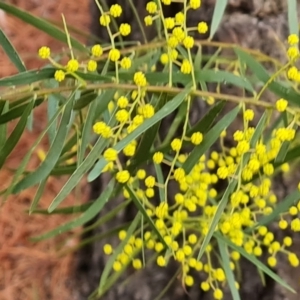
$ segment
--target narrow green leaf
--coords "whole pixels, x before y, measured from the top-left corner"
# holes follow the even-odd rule
[[[6,140],[7,132],[7,125],[5,124],[0,125],[0,148],[1,150],[4,145]],[[1,119],[1,115],[5,113],[8,109],[9,103],[5,101],[0,101],[0,121]]]
[[[108,141],[99,137],[98,139],[90,152],[82,163],[78,165],[74,172],[58,194],[52,202],[49,208],[49,212],[53,211],[65,198],[79,182],[88,170],[94,165],[100,154],[101,154],[108,143]],[[96,116],[101,116],[103,112],[107,109],[107,105],[111,98],[114,93],[114,90],[109,90],[100,95],[95,101],[99,102],[97,106],[96,112]]]
[[[71,115],[74,99],[74,91],[66,103],[63,113],[59,128],[56,136],[45,159],[42,163],[38,168],[38,169],[31,173],[25,177],[18,183],[16,185],[13,190],[13,193],[17,193],[23,190],[40,182],[48,176],[56,164],[60,156],[68,130],[68,125],[70,121]]]
[[[0,150],[0,169],[1,169],[6,159],[11,152],[14,148],[21,137],[23,133],[26,126],[28,117],[32,111],[34,102],[32,100],[26,107],[22,114],[21,118],[13,131],[3,146]],[[3,117],[1,116],[0,116],[1,119]]]
[[[4,51],[7,55],[13,64],[15,65],[19,72],[23,72],[26,71],[26,68],[24,64],[13,45],[11,43],[8,38],[2,30],[0,28],[0,44],[3,48]]]
[[[212,39],[218,28],[222,20],[228,0],[217,0],[215,4],[214,11],[210,28],[210,34],[209,38]]]
[[[255,59],[250,55],[240,49],[236,48],[234,50],[241,62],[245,63],[248,67],[254,73],[258,79],[264,83],[268,83],[268,89],[269,89],[277,95],[287,100],[297,106],[299,106],[300,105],[298,93],[290,87],[289,88],[284,86],[278,82],[274,81],[273,81],[269,83],[270,77],[270,76],[266,69]]]
[[[161,165],[157,164],[154,164],[155,169],[157,177],[157,180],[159,184],[158,188],[159,194],[160,202],[163,202],[164,200],[165,195],[164,192],[164,188],[163,188],[165,181],[163,174]]]
[[[2,115],[0,117],[0,125],[3,124],[10,122],[10,121],[18,118],[21,116],[28,105],[28,103],[26,103],[9,110]],[[43,99],[40,98],[33,101],[33,108],[37,107],[41,104],[43,103]]]
[[[218,205],[217,210],[211,221],[208,232],[204,239],[202,243],[199,251],[198,260],[201,258],[209,242],[215,231],[215,229],[227,205],[229,197],[235,189],[237,185],[239,176],[240,169],[244,166],[239,165],[237,170],[235,174],[230,181]],[[254,133],[249,144],[253,147],[261,136],[264,129],[267,118],[267,113],[265,112],[258,123]],[[250,153],[246,153],[242,161],[244,165],[247,164],[250,157]]]
[[[124,247],[130,238],[137,227],[140,221],[141,215],[142,214],[138,213],[135,218],[132,222],[127,231],[126,237],[118,246],[110,257],[108,261],[105,265],[104,269],[101,276],[98,291],[98,296],[102,296],[104,293],[105,288],[108,277],[110,272],[111,272],[113,264],[115,261],[118,255],[122,252]]]
[[[210,224],[208,232],[205,236],[200,248],[197,260],[199,261],[201,258],[206,248],[212,237],[215,232],[216,226],[217,226],[222,215],[227,205],[229,198],[229,197],[234,191],[237,185],[238,181],[234,176],[230,181],[217,207],[217,209],[213,218]],[[237,169],[236,174],[238,174],[240,167],[239,165],[238,171]]]
[[[85,153],[89,143],[90,143],[91,133],[91,129],[93,124],[95,120],[95,112],[97,105],[98,105],[96,100],[94,100],[89,106],[87,114],[85,118],[85,122],[82,131],[81,142],[79,143],[78,162],[77,161],[78,165],[83,161]]]
[[[219,47],[215,52],[214,50],[214,53],[208,57],[206,64],[202,67],[202,70],[211,69],[212,69],[215,64],[216,61],[219,56],[220,52],[221,54],[222,48],[223,47]]]
[[[258,222],[256,227],[257,227],[269,224],[271,222],[279,217],[280,215],[281,214],[288,211],[291,206],[297,203],[300,199],[300,192],[299,190],[295,190],[294,192],[286,196],[285,199],[284,199],[277,204],[275,209],[273,210],[271,214],[264,216]]]
[[[58,100],[55,95],[56,94],[51,94],[48,96],[47,107],[47,115],[48,121],[52,119],[56,112],[58,107]],[[54,122],[50,128],[49,127],[48,135],[50,144],[52,144],[57,133],[57,122]]]
[[[61,155],[61,156],[68,152],[70,152],[72,148],[76,145],[77,145],[77,133],[75,132],[76,133],[72,134],[71,138],[69,138],[67,142],[65,144],[62,150]]]
[[[0,86],[14,86],[30,84],[41,80],[53,78],[56,70],[55,68],[44,68],[46,69],[37,70],[39,69],[24,72],[11,76],[0,79]],[[0,5],[1,7],[1,2]]]
[[[131,172],[132,171],[144,160],[145,154],[149,152],[149,149],[151,149],[153,145],[154,141],[157,136],[159,128],[161,124],[161,122],[159,121],[147,130],[143,135],[140,142],[136,152],[134,156],[131,161],[130,168]],[[165,102],[161,97],[158,98],[158,102],[155,108],[158,110],[162,107]]]
[[[58,227],[51,231],[36,237],[32,238],[33,241],[39,241],[51,238],[75,228],[83,225],[92,219],[97,215],[98,215],[110,197],[114,189],[115,182],[114,179],[112,179],[101,194],[88,208],[81,216],[63,225]]]
[[[189,88],[188,88],[183,91],[177,95],[169,102],[164,105],[163,108],[158,111],[154,116],[149,119],[145,120],[145,122],[131,133],[122,140],[116,144],[114,148],[119,152],[128,144],[139,136],[148,129],[168,115],[176,109],[182,102],[188,94]],[[102,170],[106,164],[106,160],[102,157],[95,165],[91,171],[88,175],[88,181],[90,182],[97,178],[101,174]]]
[[[95,117],[98,118],[102,117],[103,116],[105,111],[108,109],[108,105],[116,91],[115,89],[111,89],[113,90],[108,90],[104,91],[94,100],[97,104],[96,108],[95,109]]]
[[[292,34],[296,34],[298,37],[299,35],[299,25],[297,11],[298,13],[297,5],[297,1],[295,0],[290,0],[286,3],[288,3],[288,17],[289,33]]]
[[[219,137],[222,131],[226,129],[235,119],[240,110],[240,106],[238,106],[228,113],[205,135],[203,140],[201,144],[195,146],[191,153],[188,157],[186,161],[184,163],[182,167],[185,171],[188,174],[196,164],[200,158],[216,141]]]
[[[51,175],[55,176],[70,175],[75,172],[76,168],[76,165],[74,164],[70,165],[64,166],[58,166],[53,169],[50,174]]]
[[[202,119],[194,125],[191,129],[187,131],[187,135],[189,136],[193,134],[195,132],[199,131],[204,134],[205,133],[210,129],[212,125],[223,109],[225,107],[226,101],[222,101],[218,102],[211,108],[210,109]]]
[[[24,171],[27,164],[28,164],[29,160],[36,148],[40,143],[44,137],[47,133],[49,129],[56,120],[63,109],[63,106],[61,106],[53,117],[49,122],[46,127],[35,141],[32,146],[26,154],[24,158],[21,162],[16,170],[15,170],[13,179],[10,185],[5,193],[4,200],[10,195],[16,183],[21,175]]]
[[[197,51],[197,53],[196,53],[193,66],[194,66],[194,70],[196,70],[197,71],[201,69],[202,65],[202,47],[203,46],[199,45]]]
[[[41,181],[37,190],[34,198],[32,202],[29,210],[29,214],[31,214],[36,208],[40,200],[43,195],[46,186],[47,180],[47,178],[42,181]]]
[[[191,136],[193,132],[199,131],[204,134],[209,130],[217,117],[220,113],[224,107],[226,101],[221,101],[214,105],[202,119],[190,129],[187,132],[187,136]],[[162,153],[167,153],[171,148],[170,144],[166,145],[162,146],[155,150],[150,152],[149,151],[143,156],[143,160],[140,161],[140,165],[141,164],[152,158],[154,152],[159,151],[164,152]],[[128,169],[129,171],[133,171],[137,165],[135,164],[131,164]],[[186,142],[184,141],[183,146]]]
[[[229,240],[218,232],[217,231],[214,235],[220,240],[222,241],[229,246],[234,250],[238,252],[242,255],[259,269],[263,271],[266,274],[277,282],[282,286],[294,293],[296,293],[294,289],[291,287],[276,274],[265,265],[253,255],[248,254],[243,248],[236,245]]]
[[[76,102],[74,106],[74,110],[80,110],[87,106],[88,105],[97,98],[97,94],[93,92],[91,92],[84,95],[79,99]]]
[[[285,141],[281,146],[280,150],[277,156],[274,161],[276,163],[284,163],[288,150],[290,146],[291,142],[289,142]]]
[[[284,162],[288,162],[293,161],[298,158],[299,158],[300,148],[300,146],[295,146],[294,148],[289,151],[288,152],[286,155]],[[281,163],[276,163],[274,164],[275,168],[281,167],[280,166],[283,164]]]
[[[236,287],[234,275],[232,270],[230,266],[229,254],[228,252],[227,245],[221,240],[216,236],[217,241],[222,260],[222,265],[224,269],[226,277],[233,299],[234,300],[240,300],[240,296],[238,291]]]
[[[169,127],[169,129],[167,135],[164,140],[161,146],[159,146],[163,148],[165,146],[170,145],[171,140],[173,139],[175,135],[178,130],[179,126],[182,125],[187,112],[187,102],[183,102],[179,107],[179,108],[175,117]]]
[[[28,117],[26,125],[26,129],[30,132],[32,132],[33,128],[34,117],[33,112],[32,110]]]
[[[46,33],[50,36],[62,42],[67,43],[67,38],[65,32],[48,22],[29,13],[14,6],[13,5],[2,2],[0,2],[0,9],[1,9],[8,13],[13,15],[18,18],[27,23]],[[88,49],[78,41],[70,36],[72,47],[83,52],[88,52]]]
[[[135,192],[133,190],[130,186],[126,185],[125,186],[126,189],[130,195],[132,200],[139,211],[143,216],[157,236],[167,249],[170,247],[166,244],[166,243],[163,237],[157,228],[152,220],[148,215],[145,209],[136,196]]]
[[[226,281],[227,281],[233,298],[231,299],[235,300],[239,300],[241,299],[238,291],[235,284],[235,278],[232,270],[230,266],[229,254],[228,251],[226,243],[220,239],[219,239],[217,235],[216,234],[217,243],[218,241],[218,246],[221,256],[222,260],[222,264],[225,272],[226,277]]]
[[[194,75],[197,82],[203,81],[213,83],[221,83],[232,84],[236,86],[246,90],[253,93],[254,89],[250,83],[246,78],[242,78],[229,72],[221,70],[213,70],[211,69],[207,70],[203,70],[195,71]],[[169,73],[157,72],[148,72],[150,73],[145,73],[147,80],[150,84],[155,85],[159,82],[162,84],[164,83],[168,83],[169,79]],[[185,86],[190,83],[190,77],[180,72],[172,74],[172,79],[173,83],[180,83]],[[119,77],[123,80],[132,80],[134,73],[132,72],[127,72],[125,73],[121,73]],[[112,77],[116,75],[113,73],[109,73],[107,75]]]
[[[76,206],[66,207],[57,209],[50,213],[49,213],[47,209],[35,209],[30,213],[33,214],[49,215],[56,214],[71,214],[85,212],[93,203],[94,202],[89,202],[84,204]],[[29,210],[28,211],[29,213]]]
[[[64,200],[78,183],[87,171],[92,167],[99,156],[101,152],[102,153],[108,142],[107,140],[100,138],[99,138],[90,152],[85,159],[77,168],[65,184],[49,206],[48,211],[51,212]]]

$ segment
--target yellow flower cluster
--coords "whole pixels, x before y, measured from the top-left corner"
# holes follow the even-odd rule
[[[300,82],[300,73],[298,69],[295,65],[299,57],[299,47],[298,49],[299,40],[298,36],[295,34],[291,34],[290,36],[289,34],[288,41],[289,47],[287,51],[287,55],[291,62],[292,66],[288,69],[287,74],[288,79],[298,82]]]
[[[144,22],[146,26],[151,26],[156,19],[160,19],[167,33],[166,36],[167,44],[168,48],[166,52],[161,55],[161,60],[162,64],[167,64],[173,62],[180,65],[181,72],[185,74],[190,74],[193,68],[191,58],[184,58],[181,63],[176,61],[177,55],[174,59],[174,50],[177,52],[175,48],[182,45],[188,50],[192,49],[195,43],[193,35],[189,35],[190,32],[196,31],[200,34],[205,34],[208,30],[208,26],[206,22],[202,21],[198,23],[197,27],[193,28],[187,28],[186,21],[188,17],[189,10],[198,10],[201,6],[201,0],[190,0],[184,11],[177,12],[174,17],[167,17],[165,18],[158,8],[156,2],[152,1],[148,2],[146,6],[146,10],[149,14],[144,18]],[[171,0],[160,0],[165,5],[171,5]]]
[[[199,287],[204,291],[212,290],[214,299],[223,299],[223,293],[221,287],[226,279],[225,271],[218,266],[212,265],[211,258],[213,245],[209,244],[205,250],[206,262],[198,261],[195,255],[208,231],[213,218],[217,210],[219,196],[216,186],[219,181],[238,177],[241,183],[235,191],[231,193],[228,204],[223,213],[216,229],[221,234],[237,246],[242,248],[249,254],[260,258],[263,253],[263,248],[267,248],[269,254],[267,262],[270,267],[276,266],[278,253],[284,254],[291,265],[295,267],[299,266],[299,258],[288,249],[292,244],[292,237],[286,236],[282,242],[275,239],[274,234],[265,226],[260,226],[253,230],[259,219],[272,213],[277,203],[277,198],[272,189],[272,182],[270,178],[275,171],[274,162],[284,142],[293,140],[295,136],[295,129],[282,127],[273,130],[270,140],[265,143],[261,139],[252,145],[252,140],[255,129],[249,126],[248,121],[252,121],[255,115],[253,110],[247,108],[243,114],[245,129],[234,131],[233,138],[236,144],[229,148],[225,148],[220,152],[213,151],[208,155],[202,155],[189,174],[180,166],[186,161],[187,156],[180,152],[182,148],[182,140],[178,138],[173,139],[170,144],[172,150],[176,152],[176,166],[172,173],[171,179],[177,183],[179,191],[174,195],[174,204],[163,201],[157,206],[153,206],[152,199],[156,193],[155,188],[161,187],[155,176],[149,174],[143,169],[139,169],[134,176],[123,179],[119,176],[118,181],[122,183],[127,182],[135,192],[139,200],[144,206],[148,216],[152,218],[161,237],[149,230],[139,237],[131,236],[130,241],[118,257],[114,266],[115,271],[121,270],[131,262],[134,268],[139,269],[142,265],[140,261],[138,246],[146,248],[155,252],[157,266],[164,267],[168,265],[169,260],[176,260],[182,267],[182,280],[186,286],[196,285],[192,270],[201,271],[207,275],[207,279],[200,283]],[[284,230],[289,227],[294,231],[300,231],[300,202],[296,205],[291,207],[288,213],[294,219],[289,223],[282,215],[278,223],[279,227]],[[196,132],[184,140],[198,146],[205,138],[201,132]],[[230,251],[230,266],[233,271],[239,263],[240,257],[239,252]],[[158,151],[153,154],[153,163],[159,164],[168,160],[162,152]],[[280,99],[276,106],[279,111],[287,105],[284,99]],[[124,198],[130,198],[128,191],[124,189]],[[107,245],[104,253],[109,253],[110,249]],[[225,137],[225,132],[221,132],[221,138]],[[134,245],[137,238],[139,246]],[[195,212],[201,212],[196,218]],[[138,112],[142,111],[141,106]]]
[[[168,146],[168,151],[156,148],[152,153],[152,162],[159,171],[162,163],[171,168],[166,182],[162,182],[162,176],[149,174],[143,169],[128,172],[127,168],[135,154],[139,143],[139,139],[133,139],[121,151],[128,161],[124,167],[118,158],[119,153],[115,145],[155,115],[155,104],[149,102],[147,91],[148,82],[144,69],[137,68],[131,77],[135,89],[129,92],[119,89],[107,107],[110,119],[99,119],[93,126],[93,131],[101,139],[106,139],[108,146],[100,155],[107,162],[102,172],[110,172],[123,187],[124,198],[132,198],[125,186],[127,185],[132,189],[149,217],[153,220],[158,232],[147,228],[148,231],[135,233],[131,236],[113,264],[113,269],[117,272],[122,271],[130,262],[135,269],[141,269],[145,261],[139,258],[142,247],[155,252],[157,266],[165,267],[171,259],[182,266],[182,282],[187,286],[195,285],[194,271],[203,272],[207,278],[198,285],[204,291],[212,291],[214,299],[223,299],[223,293],[221,288],[226,280],[224,269],[212,264],[212,243],[205,248],[206,262],[197,260],[197,254],[215,216],[222,193],[217,186],[220,181],[238,180],[237,188],[229,194],[228,202],[215,229],[220,234],[237,246],[242,248],[249,254],[260,258],[265,247],[269,255],[267,261],[268,265],[272,267],[276,266],[278,253],[284,254],[292,266],[299,267],[299,258],[288,249],[292,244],[292,237],[286,236],[282,241],[276,240],[274,234],[265,226],[256,226],[259,219],[272,213],[277,203],[277,197],[273,191],[271,178],[276,170],[275,161],[284,145],[295,140],[296,134],[294,121],[289,124],[273,129],[268,139],[260,139],[253,144],[255,128],[251,126],[256,114],[252,109],[243,107],[243,127],[232,134],[233,145],[229,148],[224,145],[225,129],[220,136],[221,152],[213,151],[201,156],[189,173],[185,167],[185,163],[190,154],[184,153],[185,142],[198,150],[206,141],[206,135],[199,131],[172,138]],[[174,17],[165,18],[155,1],[149,1],[146,6],[148,14],[145,19],[146,26],[150,26],[154,20],[160,19],[165,28],[166,44],[160,57],[161,64],[176,64],[182,74],[193,74],[193,62],[189,56],[179,55],[179,47],[183,46],[189,55],[195,44],[194,37],[189,33],[196,29],[201,34],[207,33],[208,25],[204,22],[199,22],[195,28],[186,28],[186,19],[189,11],[198,9],[201,5],[201,0],[189,0],[185,11],[178,12]],[[97,44],[91,47],[88,61],[80,62],[72,56],[65,66],[56,65],[57,69],[53,77],[59,82],[63,81],[67,75],[75,77],[78,70],[95,72],[104,50],[101,45]],[[277,225],[283,230],[289,228],[295,232],[300,232],[300,201],[291,207],[287,213],[281,215]],[[298,38],[295,34],[288,37],[289,48],[287,52],[291,65],[287,72],[288,79],[300,82],[300,73],[295,64],[299,56],[298,49]],[[113,44],[106,49],[109,60],[115,63],[116,69],[120,67],[125,70],[132,68],[131,57],[122,57],[120,50]],[[110,27],[111,18],[121,17],[122,6],[115,4],[100,16],[100,25]],[[275,109],[281,113],[290,111],[288,100],[281,98],[275,102]],[[127,36],[132,32],[129,24],[122,23],[112,40],[118,35]],[[239,252],[230,251],[230,267],[234,271],[240,259]],[[42,47],[39,51],[39,57],[51,61],[51,50],[47,47]],[[172,198],[167,193],[170,180],[177,189]],[[113,254],[114,250],[110,244],[105,244],[102,251],[107,255]],[[123,229],[119,234],[120,240],[124,240],[128,234]],[[280,169],[286,173],[289,169],[289,164],[285,162]],[[211,97],[206,101],[212,105],[216,99]],[[158,204],[153,201],[155,195],[162,201]],[[165,5],[170,5],[171,0],[160,0]]]

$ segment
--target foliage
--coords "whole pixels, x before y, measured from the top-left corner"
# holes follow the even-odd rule
[[[70,222],[40,236],[36,240],[50,238],[84,224],[97,216],[107,202],[122,194],[125,202],[100,220],[100,223],[112,218],[130,202],[137,207],[136,218],[119,232],[120,244],[115,250],[109,243],[104,245],[104,254],[111,255],[102,275],[97,293],[103,295],[130,263],[137,270],[147,266],[149,249],[159,266],[163,268],[172,260],[178,261],[182,286],[191,287],[195,281],[189,270],[204,272],[206,278],[199,287],[205,291],[211,290],[215,299],[223,299],[222,288],[228,283],[234,299],[240,299],[238,291],[239,286],[235,271],[242,255],[275,280],[291,290],[269,267],[276,266],[278,253],[283,253],[291,265],[296,267],[300,264],[297,256],[288,250],[293,238],[287,236],[278,242],[267,226],[274,221],[283,230],[289,227],[296,232],[300,231],[300,191],[296,190],[284,199],[278,199],[274,187],[276,174],[288,172],[298,156],[299,95],[298,85],[300,77],[296,62],[299,57],[297,20],[295,13],[296,1],[290,1],[289,20],[291,34],[288,38],[287,61],[284,65],[272,58],[255,51],[228,44],[217,43],[211,40],[220,23],[227,1],[217,1],[208,39],[195,39],[194,33],[204,36],[210,28],[201,20],[196,28],[187,27],[186,20],[190,11],[201,9],[201,1],[183,1],[182,12],[171,18],[165,18],[162,12],[163,5],[169,5],[171,1],[149,1],[146,8],[149,14],[142,22],[147,26],[163,27],[157,34],[163,38],[142,45],[136,42],[130,46],[117,42],[117,37],[130,35],[131,25],[123,23],[115,33],[110,22],[122,15],[122,7],[116,4],[105,11],[97,0],[101,12],[100,25],[107,29],[110,37],[110,44],[102,43],[87,47],[69,35],[65,22],[62,30],[11,5],[0,3],[0,8],[39,28],[58,40],[67,42],[68,51],[53,54],[47,44],[40,49],[38,55],[50,64],[39,70],[28,70],[5,34],[1,30],[0,41],[5,51],[20,73],[0,80],[1,91],[0,98],[0,167],[5,168],[5,162],[26,129],[32,126],[32,112],[36,107],[48,103],[48,124],[16,170],[10,187],[1,191],[4,198],[33,186],[38,186],[29,213],[69,213],[75,210],[82,214]],[[91,181],[109,173],[111,180],[103,193],[90,204],[75,208],[57,208],[85,176]],[[68,175],[69,179],[45,212],[37,209],[48,179],[52,176]],[[48,138],[50,146],[37,169],[30,172],[25,168],[44,136]],[[207,108],[207,114],[196,123],[192,123],[189,114],[197,101]],[[222,92],[222,87],[229,83],[244,93],[242,97]],[[162,121],[174,114],[166,137],[160,137]],[[272,91],[279,99],[273,104],[264,99],[264,90]],[[232,48],[235,57],[222,57],[220,48]],[[260,60],[269,61],[275,70],[273,74],[268,73]],[[268,253],[268,266],[259,261],[265,247]],[[206,45],[220,49],[210,56],[204,52]],[[16,126],[8,137],[7,124],[17,120]],[[170,184],[177,187],[176,193],[171,193]],[[264,86],[257,92],[255,88],[258,83]],[[233,108],[224,112],[229,102]],[[240,118],[238,128],[232,123]],[[229,139],[233,144],[230,148],[225,142]],[[217,265],[212,261],[215,256],[219,259]]]

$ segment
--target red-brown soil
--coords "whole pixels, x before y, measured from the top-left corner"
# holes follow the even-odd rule
[[[72,260],[72,253],[62,255],[61,248],[67,249],[77,244],[77,239],[69,234],[34,244],[29,238],[48,231],[65,222],[74,216],[56,215],[48,217],[41,215],[29,215],[26,211],[29,207],[34,197],[35,189],[29,189],[18,195],[12,196],[0,207],[0,300],[36,300],[52,299],[67,300],[71,299],[68,289]],[[38,48],[44,45],[50,46],[52,51],[59,51],[63,45],[44,33],[0,10],[0,27],[7,35],[17,50],[28,69],[40,67],[44,62],[38,59],[37,54]],[[88,1],[52,0],[10,0],[5,1],[38,16],[43,17],[55,22],[62,23],[61,13],[66,17],[66,23],[88,33],[89,21]],[[43,128],[46,123],[45,108],[40,106],[35,112],[34,127],[32,132],[26,131],[11,155],[5,163],[5,167],[0,170],[0,191],[10,184],[13,173],[11,169],[16,168]],[[39,207],[46,208],[57,194],[66,178],[51,178],[42,197]],[[0,47],[0,78],[9,75],[15,74],[17,71]],[[76,205],[84,200],[74,193],[67,198],[63,205]],[[35,154],[29,165],[30,170],[36,168],[40,162],[39,158]],[[47,152],[47,144],[45,140],[40,147]],[[78,192],[84,195],[86,191],[82,189]],[[86,38],[79,37],[83,43]]]

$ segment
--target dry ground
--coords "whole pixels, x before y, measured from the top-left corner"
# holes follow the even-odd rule
[[[41,215],[33,215],[29,216],[26,212],[33,198],[35,190],[31,189],[26,191],[19,195],[9,198],[7,202],[0,207],[0,300],[42,300],[46,299],[69,300],[70,296],[68,289],[69,284],[68,280],[72,262],[72,254],[60,256],[60,250],[62,246],[71,247],[77,243],[77,239],[69,234],[56,239],[52,239],[39,243],[32,243],[29,238],[50,230],[60,224],[64,223],[70,217],[62,216],[55,216],[46,218]],[[9,37],[24,61],[27,68],[35,68],[43,64],[37,57],[37,50],[43,45],[50,45],[53,51],[59,51],[62,45],[45,34],[0,10],[0,27]],[[89,24],[88,0],[79,1],[63,0],[8,0],[7,2],[15,5],[37,16],[43,17],[55,22],[61,23],[61,14],[63,13],[68,24],[88,32]],[[11,168],[16,168],[45,124],[45,108],[41,107],[35,112],[35,124],[32,132],[26,132],[6,163],[6,167],[0,170],[0,190],[9,185],[12,178]],[[46,208],[58,192],[64,180],[53,178],[48,185],[46,191],[41,200],[40,207]],[[0,78],[18,72],[11,63],[0,47]],[[69,205],[76,204],[83,199],[70,195],[65,204]],[[29,166],[31,169],[37,167],[40,162],[37,154],[31,161]],[[47,144],[42,145],[46,151]],[[82,188],[81,192],[86,193]]]

